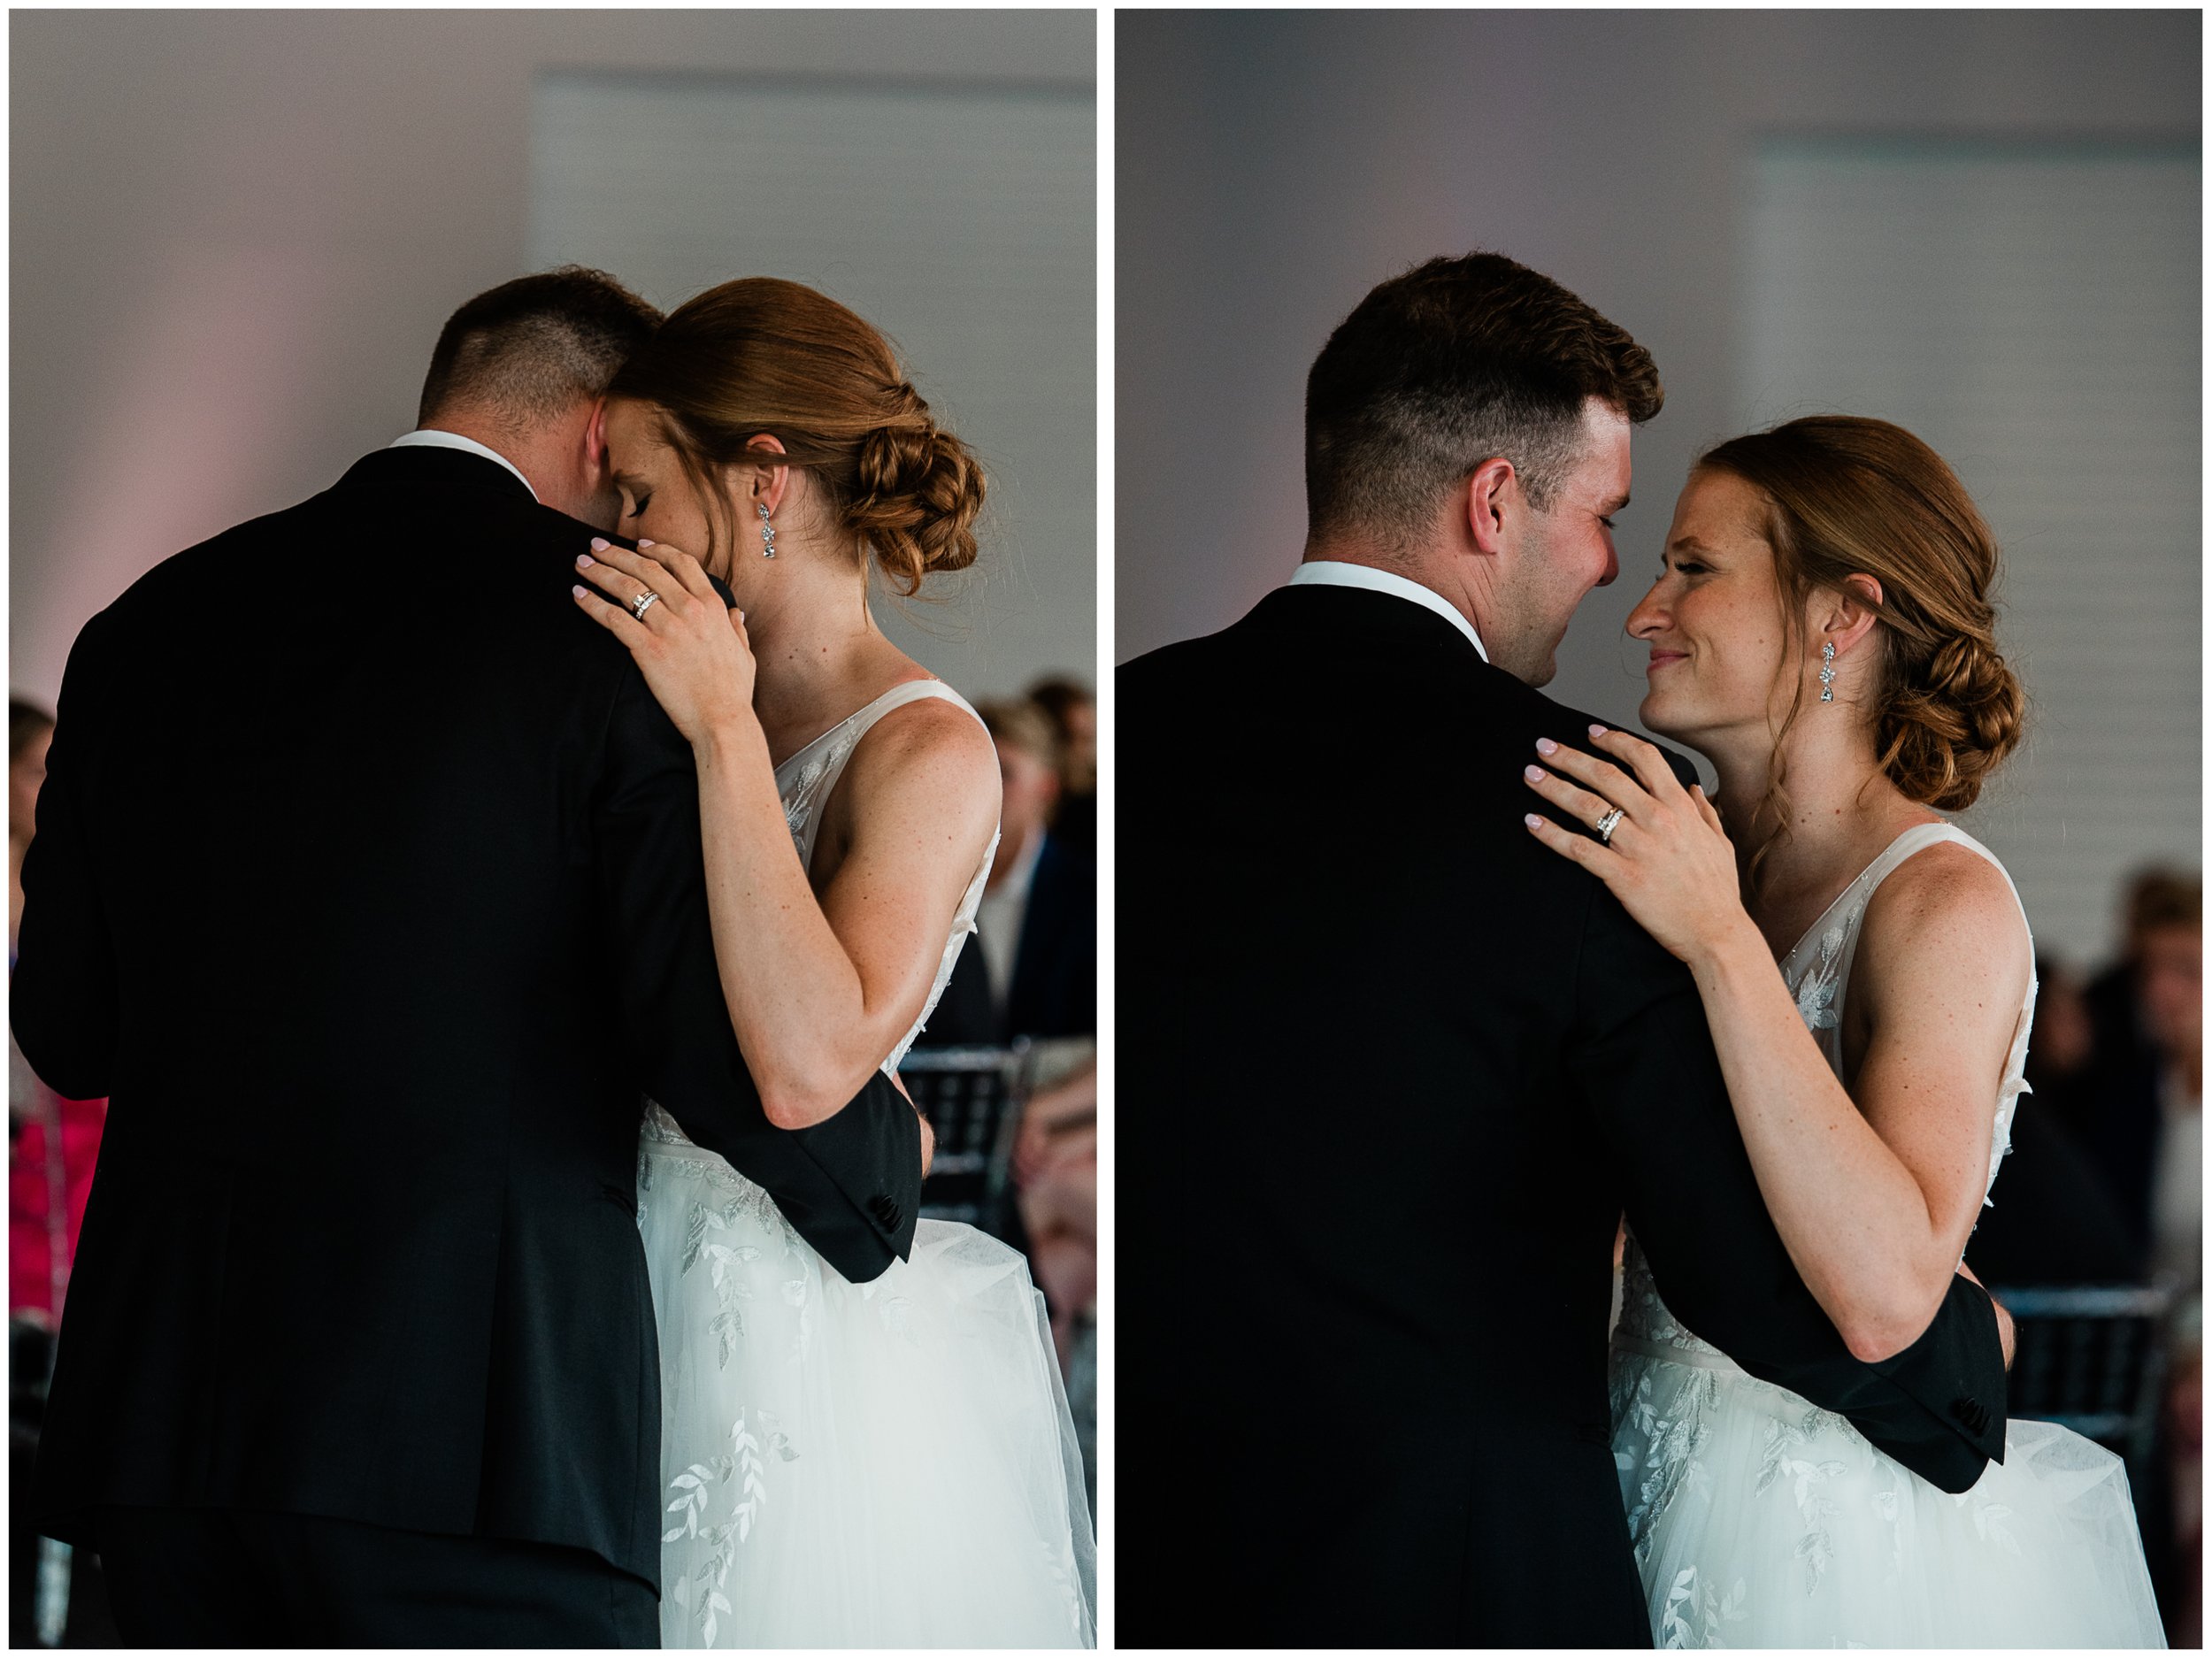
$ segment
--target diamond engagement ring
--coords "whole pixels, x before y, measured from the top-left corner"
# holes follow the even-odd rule
[[[648,610],[660,600],[660,595],[649,589],[634,599],[629,606],[636,618],[641,621]]]
[[[1610,837],[1625,814],[1621,809],[1615,808],[1604,815],[1594,826],[1595,832],[1602,842],[1609,846]]]

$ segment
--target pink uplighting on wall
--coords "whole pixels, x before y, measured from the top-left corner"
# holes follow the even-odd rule
[[[313,396],[311,377],[325,361],[321,331],[341,326],[335,272],[294,248],[181,242],[166,248],[163,271],[149,289],[158,300],[118,326],[96,370],[102,415],[67,472],[53,481],[61,546],[13,550],[17,560],[35,559],[43,580],[17,585],[12,685],[50,706],[59,688],[68,649],[82,624],[158,561],[242,519],[290,503],[271,494],[273,460],[288,454]],[[17,490],[41,486],[18,475]]]

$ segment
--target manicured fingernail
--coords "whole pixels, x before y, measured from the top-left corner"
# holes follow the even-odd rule
[[[1535,745],[1540,753],[1548,756],[1557,750],[1557,743],[1547,738],[1539,738]]]
[[[572,587],[572,595],[580,599],[587,595],[587,589],[580,585]]]
[[[1543,821],[1539,816],[1532,814],[1525,816],[1524,821],[1526,826],[1532,830],[1540,827]]]
[[[579,555],[576,560],[577,564],[580,569],[593,566],[596,562],[589,553]]]
[[[609,541],[603,537],[593,537],[588,544],[593,551],[604,551],[611,544]]]
[[[641,549],[650,548],[657,544],[649,539],[640,538],[635,545]]]
[[[1588,727],[1592,738],[1601,737],[1608,733],[1608,729],[1601,725],[1594,724]]]
[[[1525,776],[1531,783],[1543,781],[1545,773],[1541,767],[1532,764],[1525,768]]]

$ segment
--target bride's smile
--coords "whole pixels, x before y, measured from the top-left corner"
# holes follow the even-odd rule
[[[1627,633],[1649,645],[1648,688],[1639,714],[1647,729],[1702,748],[1750,734],[1769,742],[1786,718],[1802,679],[1790,674],[1783,606],[1771,550],[1763,534],[1764,502],[1754,487],[1724,472],[1694,472],[1678,499],[1662,557],[1662,572],[1626,620]],[[1812,666],[1817,668],[1817,644],[1812,646]]]

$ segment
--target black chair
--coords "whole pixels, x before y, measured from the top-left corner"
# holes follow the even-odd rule
[[[2131,1483],[2140,1489],[2155,1439],[2168,1357],[2167,1322],[2174,1301],[2171,1290],[2162,1286],[1993,1288],[1993,1293],[2016,1320],[2016,1347],[2008,1387],[2009,1416],[2055,1422],[2103,1445],[2127,1461]]]
[[[963,1222],[1002,1237],[1010,1210],[1011,1150],[1028,1082],[1028,1042],[1018,1038],[1010,1047],[955,1047],[910,1049],[899,1064],[899,1077],[931,1126],[936,1141],[932,1170],[922,1188],[922,1217]]]

